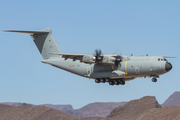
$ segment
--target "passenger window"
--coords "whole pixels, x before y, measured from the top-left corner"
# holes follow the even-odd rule
[[[160,58],[157,60],[160,61]]]
[[[160,60],[163,61],[163,59]]]
[[[164,61],[167,61],[167,59],[164,59]]]

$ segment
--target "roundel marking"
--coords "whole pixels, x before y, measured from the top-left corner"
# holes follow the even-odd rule
[[[139,68],[137,66],[135,69],[135,73],[138,74],[140,73]]]

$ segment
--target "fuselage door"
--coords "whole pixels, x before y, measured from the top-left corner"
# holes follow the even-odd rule
[[[91,66],[89,66],[86,68],[87,74],[87,75],[91,74]]]

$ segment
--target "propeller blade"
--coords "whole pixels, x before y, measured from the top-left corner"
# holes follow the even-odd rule
[[[103,58],[101,55],[102,53],[100,49],[98,50],[97,48],[95,51],[95,55],[94,55],[96,59],[95,63],[96,61],[96,63],[102,61],[102,57]]]

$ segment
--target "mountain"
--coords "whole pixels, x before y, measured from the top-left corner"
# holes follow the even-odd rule
[[[180,120],[180,113],[179,115],[180,110],[180,106],[175,105],[163,107],[163,108],[160,106],[155,98],[156,97],[150,96],[146,96],[140,99],[134,100],[133,100],[129,102],[122,106],[116,107],[118,108],[113,109],[109,115],[103,118],[101,117],[89,117],[83,118],[80,120]]]
[[[44,106],[48,107],[59,110],[63,111],[72,110],[73,110],[73,107],[70,105],[58,105],[46,104],[42,104],[37,106]],[[13,102],[4,102],[0,103],[1,104],[3,104],[13,106],[22,106],[23,103]],[[36,106],[38,105],[28,104],[32,106]]]
[[[110,114],[111,110],[112,110],[117,107],[121,105],[123,105],[127,103],[128,102],[98,102],[94,103],[91,103],[79,109],[75,109],[75,111],[71,105],[59,105],[45,104],[37,105],[39,106],[44,106],[55,109],[63,111],[72,115],[76,116],[80,118],[89,117],[93,116],[104,117]],[[0,103],[1,104],[3,104],[13,106],[20,106],[24,103],[10,102],[3,102],[5,103]],[[28,105],[35,106],[36,106],[36,105],[30,104]]]
[[[118,119],[123,120],[135,120],[139,118],[144,113],[156,108],[161,108],[161,105],[159,105],[156,99],[154,98],[156,97],[150,96],[146,96],[140,99],[134,100],[133,100],[129,102],[122,106],[120,106],[116,108],[111,111],[110,115],[106,116],[108,117],[103,118],[103,120],[120,120]]]
[[[115,108],[122,105],[126,104],[128,102],[116,102],[118,103],[114,102],[95,102],[97,103],[92,103],[85,106],[79,109],[74,110],[64,111],[72,115],[76,116],[80,118],[95,116],[104,117],[110,114],[111,111]]]
[[[59,110],[54,109],[43,106],[36,106],[34,107],[30,105],[26,104],[22,104],[22,106],[12,106],[1,104],[0,105],[0,120],[80,120],[80,119],[74,116]]]
[[[139,99],[133,100],[127,103],[126,102],[118,103],[92,103],[85,106],[80,109],[76,110],[74,110],[77,116],[78,115],[79,115],[84,118],[79,118],[75,116],[69,114],[62,111],[43,106],[31,106],[33,105],[23,103],[21,106],[16,106],[21,104],[8,103],[9,105],[0,104],[0,120],[180,120],[180,106],[176,105],[174,105],[162,107],[158,103],[154,96],[146,96]],[[111,109],[116,106],[120,106],[113,109],[108,116],[104,117],[95,117],[95,115],[98,116],[109,113],[107,111]],[[179,93],[180,92],[176,92],[171,96],[174,98],[178,99]],[[83,116],[93,115],[93,117],[85,117]],[[14,105],[15,106],[10,106],[10,105]]]
[[[81,120],[102,120],[104,118],[100,117],[86,117],[84,118],[79,119]]]
[[[49,107],[54,109],[61,110],[62,111],[73,110],[73,107],[70,105],[57,105],[47,104],[43,104],[38,106],[44,106]]]
[[[179,111],[180,113],[180,106],[176,106],[172,105],[173,106],[168,106],[161,108],[152,109],[149,111],[140,116],[137,120],[180,120],[180,116]]]
[[[162,105],[162,107],[166,106],[175,105],[179,105],[180,107],[180,92],[177,91],[173,93]]]
[[[3,104],[13,106],[22,106],[23,103],[11,102],[4,102],[0,103],[1,104]],[[28,105],[34,106],[36,105],[30,104]]]

